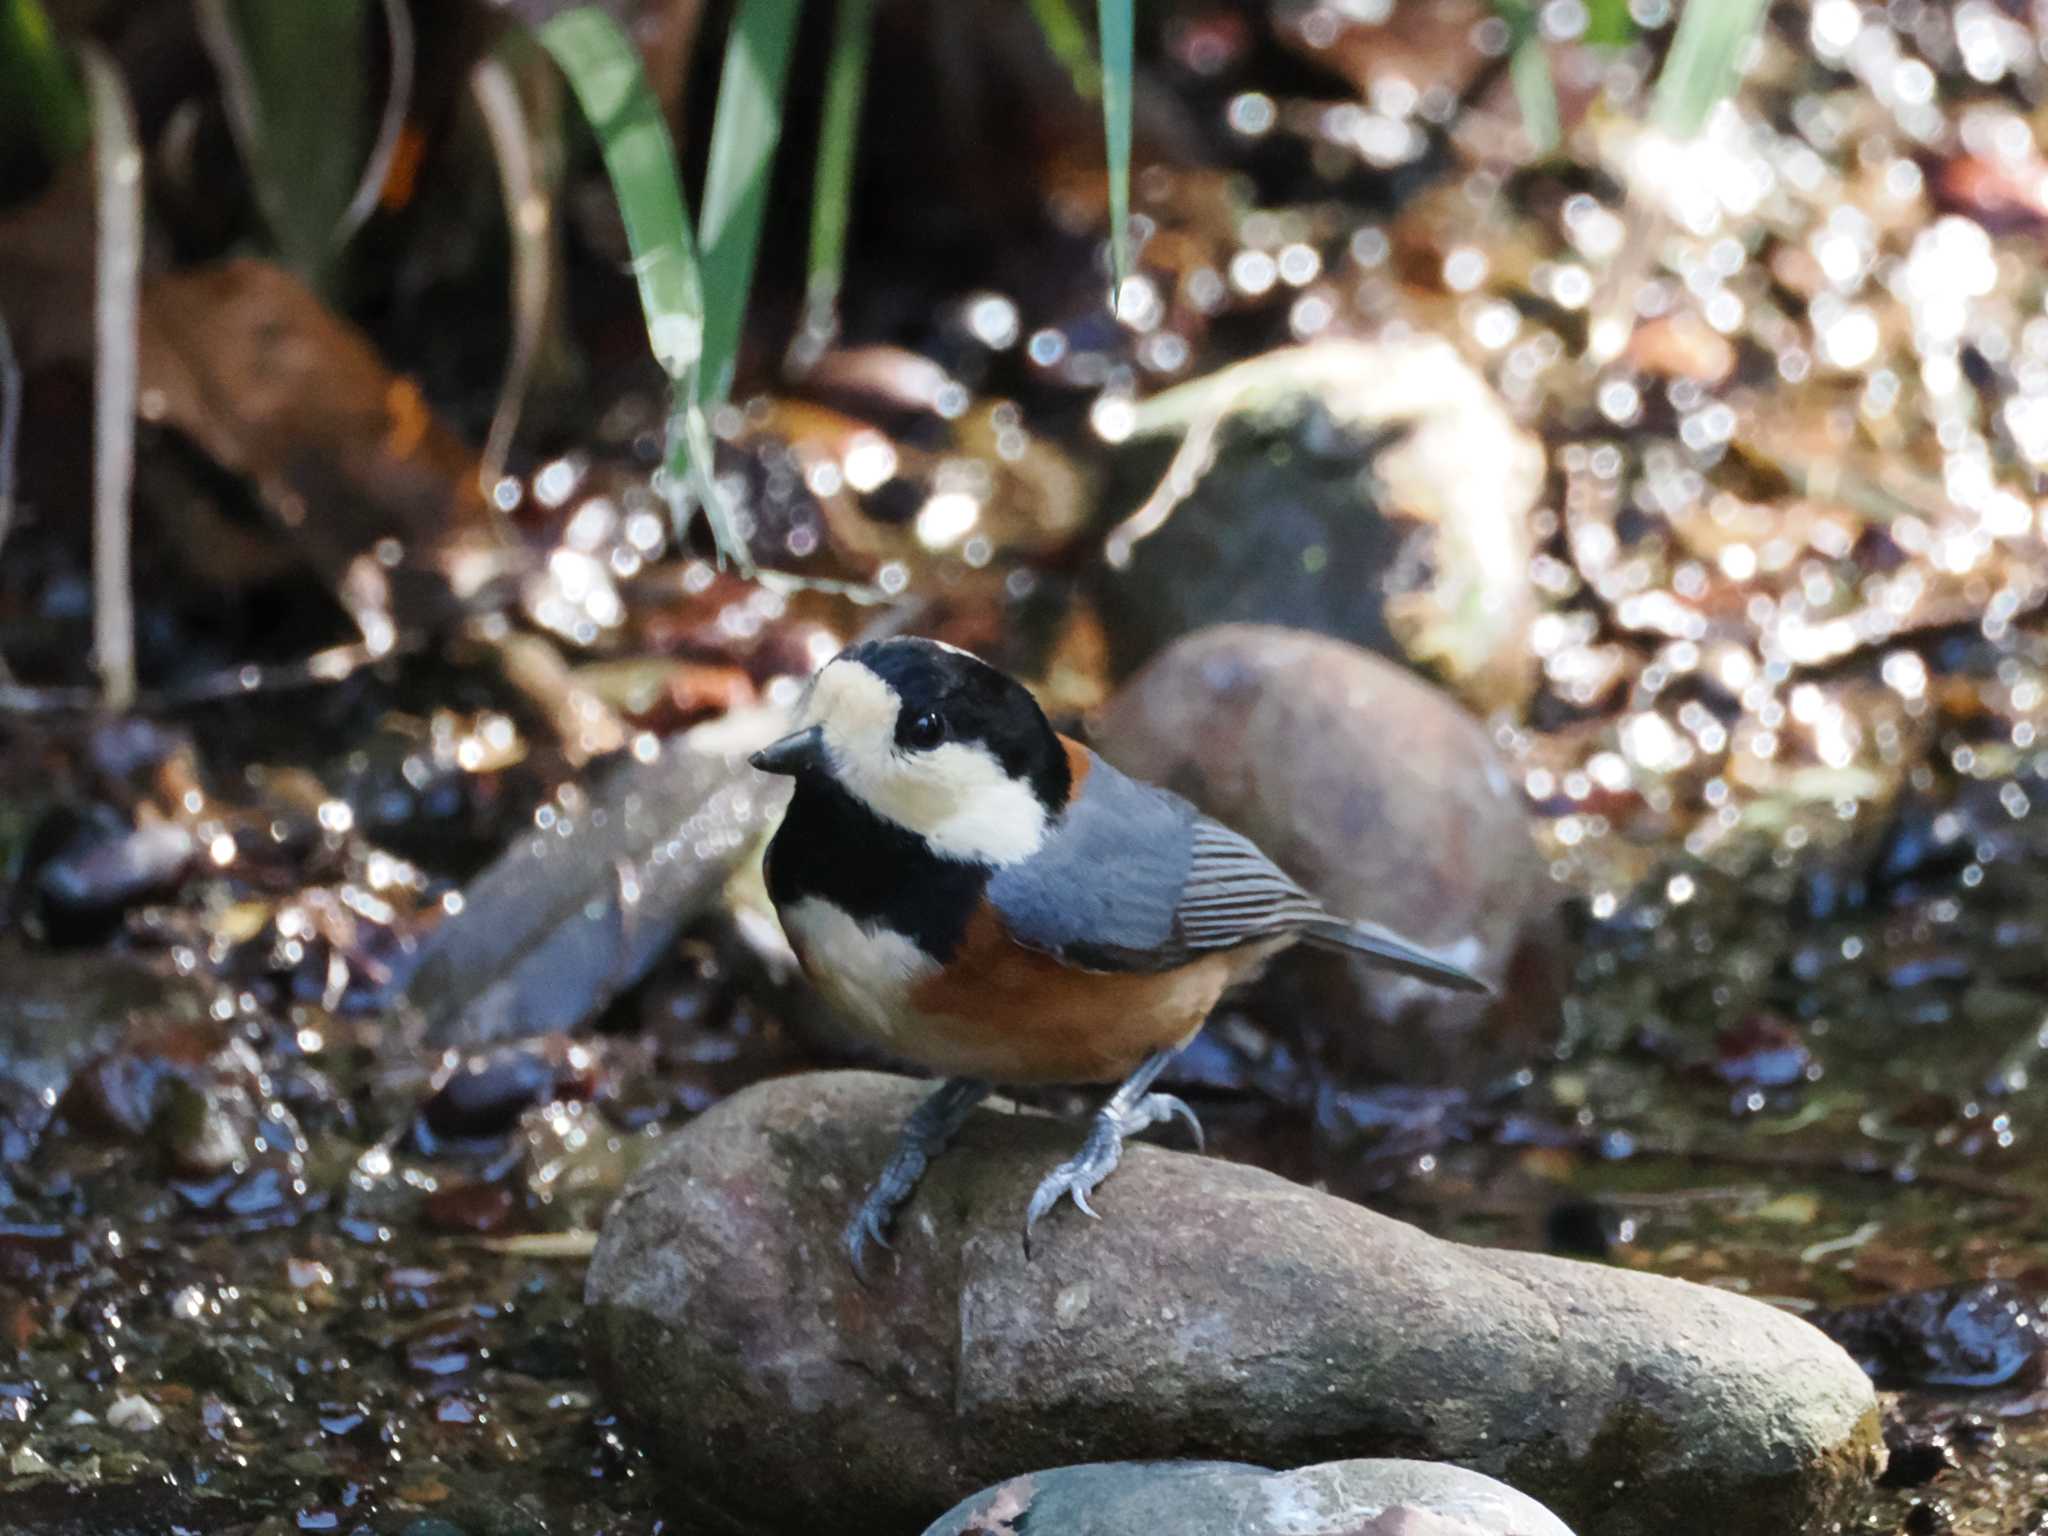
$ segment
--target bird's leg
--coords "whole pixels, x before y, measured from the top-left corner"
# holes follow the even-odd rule
[[[878,1180],[868,1192],[843,1235],[842,1244],[856,1272],[864,1278],[863,1262],[865,1246],[870,1240],[888,1249],[887,1231],[896,1210],[913,1194],[931,1159],[945,1149],[969,1113],[992,1089],[987,1082],[965,1078],[948,1080],[920,1104],[905,1122],[896,1147]]]
[[[1191,1108],[1177,1096],[1148,1090],[1175,1052],[1169,1049],[1153,1053],[1113,1094],[1096,1116],[1078,1154],[1049,1173],[1036,1189],[1027,1209],[1025,1232],[1027,1246],[1032,1228],[1064,1196],[1070,1196],[1077,1208],[1092,1218],[1098,1216],[1087,1200],[1090,1193],[1118,1166],[1124,1138],[1178,1116],[1188,1124],[1199,1149],[1203,1144],[1202,1130]]]

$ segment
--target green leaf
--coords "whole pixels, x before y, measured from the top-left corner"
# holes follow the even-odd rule
[[[0,0],[0,142],[10,141],[17,132],[33,135],[45,159],[54,167],[82,153],[90,139],[91,123],[87,98],[44,11],[38,0]]]
[[[1735,87],[1741,55],[1758,29],[1765,11],[1764,0],[1689,0],[1680,15],[1676,36],[1657,82],[1651,118],[1659,129],[1679,139],[1689,139],[1699,133],[1713,109]]]
[[[369,0],[321,0],[315,4],[276,4],[274,0],[198,0],[199,31],[219,75],[237,145],[271,235],[285,263],[312,286],[324,289],[332,275],[342,226],[361,179],[376,114],[370,95],[366,54],[374,12]]]
[[[1095,56],[1085,28],[1067,0],[1029,0],[1030,9],[1050,51],[1067,72],[1077,93],[1085,99],[1094,99],[1102,93],[1101,68]]]
[[[1134,61],[1134,0],[1098,0],[1098,22],[1109,190],[1113,284],[1109,301],[1114,312],[1121,289],[1131,272],[1129,201]]]
[[[875,0],[838,0],[813,182],[808,271],[808,301],[811,324],[830,326],[842,283],[862,103],[872,35]]]
[[[1634,40],[1636,28],[1627,0],[1590,0],[1588,7],[1588,23],[1583,38],[1586,43],[1597,46],[1616,47],[1625,46]]]
[[[706,314],[697,398],[709,408],[722,403],[729,392],[764,219],[769,183],[783,116],[789,62],[801,9],[801,0],[743,0],[728,39],[713,125],[708,169],[700,215],[704,288],[711,302]]]
[[[706,329],[705,290],[670,137],[638,52],[610,16],[593,5],[555,15],[541,30],[538,37],[564,73],[598,142],[620,209],[638,285],[651,351],[673,385],[666,460],[667,486],[680,535],[687,510],[681,499],[686,488],[703,508],[721,553],[747,571],[752,564],[712,478],[714,445],[702,403],[701,377]]]
[[[1495,0],[1494,11],[1510,29],[1510,78],[1525,130],[1535,154],[1541,159],[1554,151],[1561,140],[1561,125],[1554,81],[1542,40],[1536,6],[1528,0]]]

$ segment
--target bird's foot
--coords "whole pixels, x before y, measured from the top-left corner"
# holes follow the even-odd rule
[[[886,1250],[891,1248],[887,1235],[895,1210],[909,1194],[893,1195],[888,1191],[886,1177],[869,1190],[841,1238],[842,1247],[858,1279],[865,1282],[868,1277],[865,1265],[867,1248],[870,1242]],[[897,1160],[892,1158],[890,1169],[897,1167]],[[912,1177],[911,1188],[916,1186]]]
[[[1199,1149],[1205,1144],[1201,1127],[1191,1108],[1182,1099],[1167,1093],[1147,1093],[1128,1104],[1121,1103],[1121,1094],[1111,1100],[1095,1117],[1078,1155],[1058,1166],[1040,1182],[1026,1210],[1025,1237],[1027,1248],[1033,1228],[1065,1195],[1087,1217],[1100,1219],[1088,1198],[1120,1163],[1123,1139],[1174,1118],[1185,1120]]]
[[[880,1177],[867,1193],[840,1240],[858,1279],[866,1282],[865,1257],[870,1242],[889,1250],[888,1232],[896,1211],[915,1191],[932,1158],[945,1149],[972,1108],[990,1092],[988,1086],[975,1080],[955,1079],[942,1084],[906,1121],[896,1146]]]

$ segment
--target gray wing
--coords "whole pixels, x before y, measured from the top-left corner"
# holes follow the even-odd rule
[[[1192,828],[1192,855],[1176,914],[1184,945],[1191,952],[1230,948],[1301,930],[1304,926],[1327,919],[1329,914],[1315,899],[1291,880],[1250,840],[1207,817],[1198,817]]]
[[[1328,919],[1327,912],[1244,837],[1199,814],[1180,796],[1137,782],[1097,759],[1063,819],[1032,858],[994,873],[986,893],[1015,940],[1086,969],[1141,972],[1172,969],[1200,955],[1301,931],[1309,923]]]
[[[1248,839],[1215,822],[1200,817],[1193,827],[1193,855],[1177,914],[1183,943],[1191,953],[1230,948],[1275,937],[1297,937],[1317,947],[1345,952],[1375,966],[1455,990],[1480,993],[1492,991],[1483,980],[1441,954],[1415,945],[1377,924],[1335,916],[1287,877]]]

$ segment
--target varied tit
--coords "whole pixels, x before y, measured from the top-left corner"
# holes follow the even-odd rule
[[[845,1245],[857,1271],[933,1158],[993,1085],[1117,1083],[1076,1156],[1047,1174],[1027,1207],[1025,1233],[1065,1195],[1092,1217],[1088,1196],[1117,1165],[1124,1137],[1178,1115],[1201,1138],[1192,1110],[1150,1086],[1173,1055],[1197,1033],[1221,993],[1283,947],[1302,940],[1457,989],[1487,991],[1469,972],[1378,927],[1331,915],[1252,844],[1175,795],[1131,779],[1054,729],[1023,686],[969,654],[929,640],[897,638],[852,646],[813,679],[794,731],[752,757],[758,769],[795,778],[794,797],[767,853],[767,887],[794,950],[818,990],[886,1050],[947,1079],[911,1116],[893,1155],[846,1230]]]

